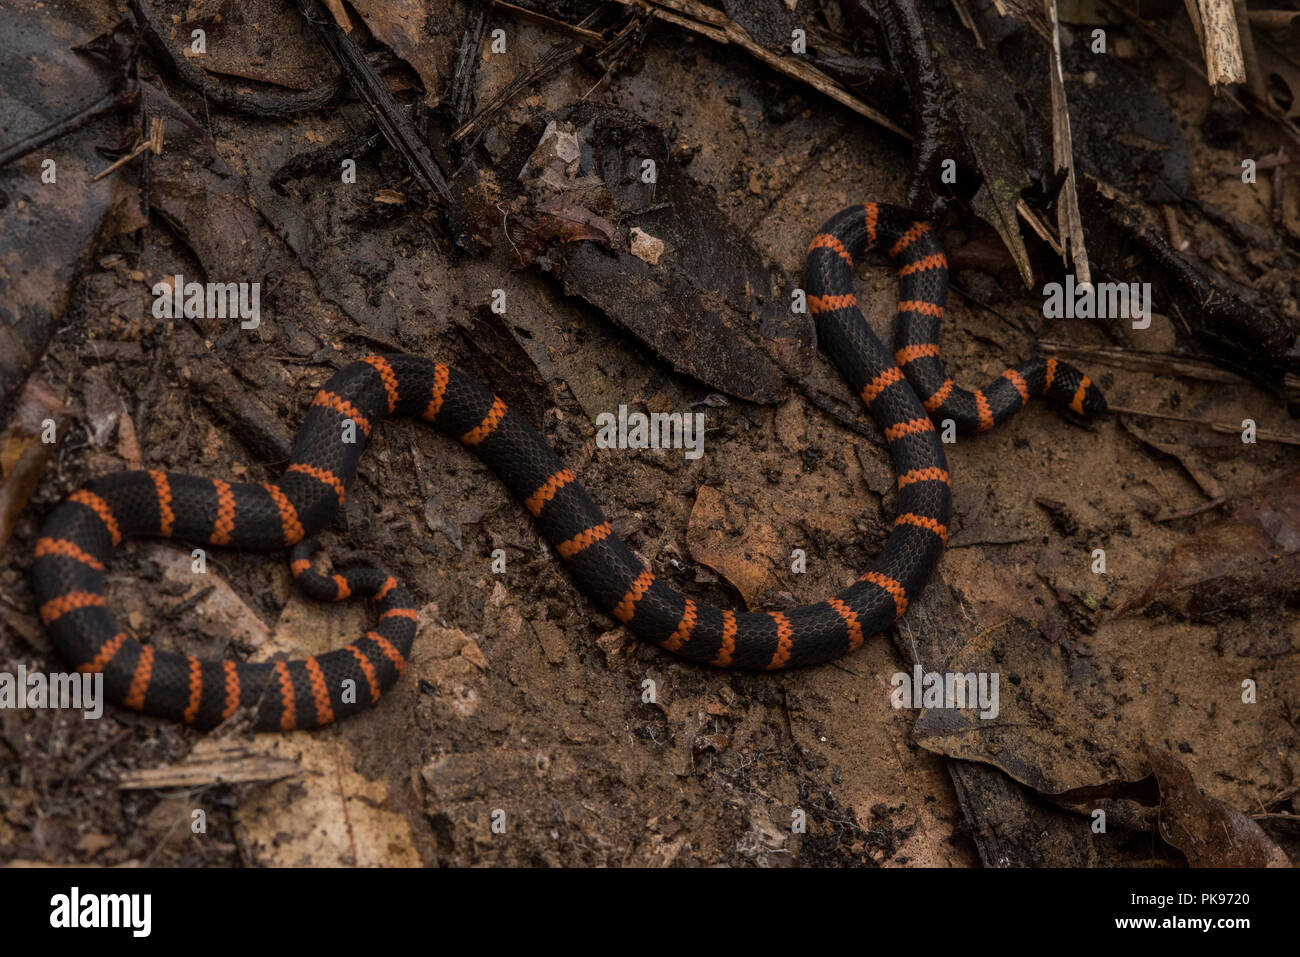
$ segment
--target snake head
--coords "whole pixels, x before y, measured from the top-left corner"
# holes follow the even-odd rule
[[[1104,396],[1095,383],[1090,383],[1085,390],[1082,404],[1083,414],[1088,417],[1104,417],[1108,412],[1108,405]]]

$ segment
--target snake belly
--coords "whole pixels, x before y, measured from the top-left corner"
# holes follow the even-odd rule
[[[1033,394],[1042,394],[1084,414],[1102,414],[1106,403],[1087,378],[1067,364],[1039,357],[1008,370],[981,391],[956,388],[938,357],[937,334],[947,292],[947,260],[930,227],[902,208],[870,203],[841,210],[822,227],[808,248],[804,291],[823,347],[864,402],[888,441],[897,477],[899,513],[883,547],[859,579],[832,598],[782,611],[737,612],[693,601],[645,568],[543,437],[489,389],[445,364],[409,354],[367,356],[340,369],[314,397],[285,470],[274,482],[240,483],[154,470],[113,473],[94,479],[55,508],[44,522],[35,548],[34,583],[40,617],[65,661],[80,672],[103,672],[108,699],[131,709],[208,729],[245,710],[256,730],[286,730],[324,725],[373,704],[399,678],[409,658],[418,619],[411,594],[386,571],[355,567],[327,575],[313,569],[314,534],[328,525],[343,503],[372,430],[387,415],[418,417],[470,448],[520,500],[589,598],[640,637],[693,661],[735,669],[779,669],[819,663],[849,653],[902,615],[935,568],[947,539],[952,496],[945,454],[932,420],[952,419],[960,431],[984,431],[1015,413]],[[253,663],[201,659],[160,649],[131,637],[117,625],[105,599],[105,566],[122,540],[172,538],[249,550],[289,549],[294,580],[310,597],[326,600],[366,597],[379,615],[372,629],[342,649],[300,659]],[[894,354],[869,329],[853,293],[853,261],[874,247],[887,253],[901,276]]]

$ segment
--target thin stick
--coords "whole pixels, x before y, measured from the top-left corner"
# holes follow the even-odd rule
[[[1284,225],[1286,196],[1285,189],[1286,184],[1285,165],[1285,157],[1283,153],[1283,162],[1274,168],[1271,175],[1272,199],[1272,212],[1274,223],[1280,226]],[[1284,152],[1280,148],[1278,152]]]
[[[128,153],[124,155],[105,169],[93,177],[92,181],[98,181],[124,165],[147,150],[151,150],[156,155],[161,155],[163,144],[163,121],[161,117],[155,116],[150,119],[150,134],[148,139],[142,140]]]
[[[1222,434],[1241,435],[1242,427],[1229,424],[1137,409],[1111,404],[1108,409],[1112,412],[1186,423],[1205,427]],[[1290,435],[1257,428],[1255,435],[1258,440],[1290,445],[1300,446],[1300,436]]]
[[[1289,26],[1296,18],[1300,18],[1300,11],[1270,10],[1248,10],[1247,15],[1250,22],[1257,23],[1264,29],[1283,29]]]
[[[1064,257],[1063,247],[1052,231],[1028,205],[1022,198],[1017,198],[1016,205],[1017,212],[1020,216],[1043,241],[1049,244],[1058,255]]]
[[[1069,111],[1064,82],[1056,0],[1044,0],[1044,7],[1051,33],[1049,76],[1051,98],[1054,169],[1066,169],[1066,178],[1059,195],[1057,207],[1057,226],[1062,246],[1068,250],[1069,259],[1081,284],[1091,285],[1091,269],[1083,229],[1077,191],[1076,165],[1074,161]],[[1066,257],[1062,253],[1062,262],[1066,263]]]
[[[820,92],[883,127],[909,140],[913,138],[910,132],[900,127],[882,113],[839,87],[830,77],[804,62],[777,55],[756,43],[743,28],[718,11],[689,0],[615,0],[624,6],[648,11],[652,16],[709,38],[722,45],[735,45],[779,72],[808,84]],[[671,11],[680,11],[684,16]]]
[[[604,45],[605,39],[601,33],[583,28],[515,5],[504,0],[492,0],[495,6],[518,17],[538,24],[567,35],[589,47],[598,48]]]
[[[1204,33],[1204,56],[1207,74],[1213,87],[1234,83],[1246,83],[1247,77],[1242,52],[1233,0],[1197,0]]]
[[[452,133],[450,141],[457,144],[484,124],[514,98],[521,90],[543,78],[581,54],[584,46],[566,41],[557,44],[532,68],[524,74],[515,78],[486,105],[464,124]]]
[[[1165,223],[1170,245],[1179,252],[1187,250],[1190,246],[1190,242],[1183,235],[1173,205],[1165,204],[1160,207]]]
[[[410,172],[428,194],[447,203],[451,202],[450,188],[434,156],[405,113],[400,110],[384,82],[370,65],[355,41],[333,17],[318,16],[312,0],[298,0],[299,9],[357,94],[365,104],[386,140],[403,159]]]
[[[1235,19],[1240,41],[1240,51],[1243,59],[1248,89],[1256,99],[1263,101],[1267,94],[1263,75],[1254,46],[1245,0],[1234,0],[1233,6]]]
[[[1197,515],[1219,508],[1228,500],[1224,497],[1220,496],[1198,505],[1175,511],[1166,511],[1156,515],[1152,520],[1157,523],[1163,523]]]
[[[138,86],[131,84],[106,94],[88,106],[67,117],[55,121],[33,134],[0,151],[0,168],[63,136],[79,130],[95,119],[132,104],[138,95]]]

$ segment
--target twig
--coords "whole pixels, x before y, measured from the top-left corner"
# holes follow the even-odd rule
[[[199,590],[176,605],[168,611],[168,620],[176,621],[182,614],[193,608],[212,594],[216,589],[216,585],[209,585]]]
[[[101,97],[93,103],[69,116],[55,121],[33,134],[17,142],[0,152],[0,167],[20,158],[49,143],[82,128],[97,118],[132,105],[138,97],[138,86],[132,82]]]
[[[258,752],[242,741],[209,737],[200,742],[187,756],[174,764],[126,770],[118,777],[117,788],[121,790],[184,788],[203,788],[214,784],[267,783],[302,774],[304,769],[296,761]]]
[[[1161,209],[1169,239],[1169,244],[1178,251],[1186,251],[1190,246],[1190,242],[1183,235],[1173,206],[1169,204],[1163,204]]]
[[[966,6],[966,0],[954,0],[953,5],[956,12],[964,27],[971,33],[975,40],[978,49],[983,50],[986,48],[976,24]]]
[[[472,11],[460,44],[449,99],[451,120],[457,128],[469,118],[474,104],[474,82],[480,60],[480,51],[487,27],[487,11],[482,7]]]
[[[1112,403],[1108,408],[1111,412],[1185,423],[1204,427],[1219,433],[1240,436],[1242,431],[1240,425],[1235,425],[1120,406]],[[1258,440],[1290,445],[1300,446],[1300,436],[1291,435],[1257,428],[1255,435]]]
[[[299,0],[299,10],[324,44],[355,91],[366,104],[385,138],[402,157],[417,182],[431,195],[449,203],[451,199],[450,188],[434,157],[408,117],[398,107],[384,82],[366,60],[358,45],[334,19],[317,15],[313,0]]]
[[[491,0],[495,6],[520,17],[564,34],[588,47],[598,48],[604,45],[606,39],[601,33],[572,25],[560,20],[515,5],[504,0]]]
[[[451,134],[450,142],[459,143],[484,125],[502,109],[523,89],[538,81],[579,56],[584,48],[582,44],[564,42],[554,46],[541,60],[525,73],[515,78],[484,107],[477,112],[471,119]]]
[[[1190,517],[1219,508],[1227,501],[1227,497],[1219,496],[1201,504],[1174,511],[1164,511],[1153,517],[1152,522],[1162,523]]]
[[[1281,156],[1281,162],[1273,169],[1271,177],[1272,209],[1272,217],[1276,225],[1283,225],[1285,220],[1285,202],[1286,198],[1285,187],[1286,183],[1285,154],[1284,150],[1280,148],[1278,152]]]
[[[1142,372],[1183,376],[1203,381],[1236,384],[1246,382],[1255,384],[1251,379],[1201,359],[1132,350],[1125,347],[1102,346],[1098,347],[1080,347],[1057,341],[1041,340],[1039,345],[1043,352],[1058,355],[1063,358],[1089,363],[1104,363]],[[1300,402],[1300,376],[1288,372],[1283,379],[1283,386],[1288,395]]]
[[[336,166],[342,158],[357,158],[369,152],[377,143],[383,134],[372,124],[359,133],[292,156],[270,175],[268,184],[278,192],[283,192],[284,185],[291,179],[301,176],[314,169],[327,166]]]
[[[142,140],[129,152],[93,177],[92,181],[98,181],[124,165],[147,150],[151,151],[156,155],[161,155],[163,144],[163,121],[161,117],[155,116],[150,118],[150,134],[148,138]]]
[[[1263,29],[1285,29],[1300,16],[1300,11],[1272,10],[1248,10],[1247,15],[1250,22],[1259,24]]]
[[[624,6],[648,10],[651,16],[707,37],[722,45],[735,45],[779,72],[808,84],[820,92],[883,127],[909,140],[913,139],[912,134],[891,121],[887,116],[847,92],[825,74],[804,62],[777,55],[756,43],[743,28],[718,11],[689,0],[615,0]],[[670,11],[680,11],[684,16]]]
[[[1091,284],[1091,272],[1080,213],[1068,105],[1065,88],[1061,55],[1056,0],[1043,0],[1051,32],[1050,57],[1050,87],[1052,114],[1053,162],[1055,170],[1066,169],[1066,177],[1057,204],[1057,225],[1061,240],[1081,284]],[[1062,254],[1063,264],[1067,258]]]
[[[692,18],[715,26],[725,28],[730,21],[723,12],[693,0],[649,0],[638,5],[649,6],[657,5],[675,10]]]
[[[121,729],[118,733],[99,743],[83,756],[59,779],[60,783],[78,779],[93,765],[102,757],[124,740],[132,736],[133,728],[128,727]]]
[[[1198,0],[1198,4],[1204,49],[1203,53],[1208,79],[1213,87],[1234,83],[1243,83],[1247,80],[1233,0]]]
[[[1264,100],[1267,93],[1263,74],[1255,50],[1245,0],[1233,0],[1233,12],[1240,42],[1240,49],[1249,90],[1256,99]]]
[[[788,379],[804,397],[815,407],[827,414],[843,427],[867,439],[879,448],[887,448],[887,444],[882,438],[878,430],[874,430],[859,417],[847,411],[829,396],[821,392],[805,381],[792,378]]]
[[[1047,225],[1041,219],[1034,210],[1030,208],[1023,198],[1017,198],[1016,205],[1017,212],[1020,216],[1043,241],[1049,244],[1056,253],[1064,259],[1064,251],[1061,243]]]

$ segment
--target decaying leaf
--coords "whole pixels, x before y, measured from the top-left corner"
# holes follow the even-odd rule
[[[90,261],[116,205],[129,205],[135,190],[120,191],[115,178],[91,179],[106,164],[95,148],[115,142],[122,134],[123,120],[110,113],[0,169],[0,195],[3,199],[3,227],[0,231],[0,406],[7,404],[41,356],[52,333],[61,322],[76,274]],[[0,4],[0,61],[6,65],[0,80],[0,145],[7,147],[77,113],[109,93],[116,79],[106,65],[75,49],[90,42],[103,26],[93,9],[49,5],[38,17],[19,5]]]
[[[447,45],[436,40],[438,24],[430,22],[434,15],[433,8],[423,0],[359,0],[352,4],[375,38],[388,46],[417,72],[425,88],[425,103],[433,107],[442,92],[443,82],[439,72]]]
[[[1161,791],[1159,830],[1163,839],[1183,852],[1192,867],[1290,867],[1290,862],[1287,856],[1254,821],[1238,810],[1206,795],[1197,787],[1191,773],[1172,753],[1160,748],[1147,748],[1146,755],[1155,772]]]
[[[26,381],[11,417],[9,426],[0,437],[0,546],[7,541],[20,514],[40,481],[46,464],[63,439],[67,410],[40,377],[32,376]]]
[[[776,583],[773,567],[773,556],[779,554],[782,544],[773,528],[752,516],[747,517],[734,496],[712,486],[702,486],[699,491],[691,515],[687,535],[692,557],[715,570],[740,592],[749,608],[755,608],[764,596]]]
[[[1014,619],[972,638],[937,673],[945,680],[947,675],[973,676],[975,687],[963,680],[968,707],[926,708],[917,720],[912,735],[921,747],[956,758],[991,764],[1039,792],[1053,794],[1118,780],[1138,780],[1145,773],[1140,760],[1140,743],[1131,724],[1120,719],[1109,675],[1102,663],[1046,639],[1030,622]],[[969,690],[981,692],[980,677],[985,676],[991,707],[978,700],[970,704]]]
[[[533,203],[517,207],[534,231],[521,238],[518,219],[505,219],[506,239],[562,282],[567,293],[584,299],[676,368],[720,391],[756,402],[775,402],[787,395],[786,372],[806,369],[811,359],[811,327],[807,316],[793,314],[777,290],[781,277],[764,262],[750,240],[720,211],[710,193],[685,173],[657,128],[627,111],[584,104],[561,111],[547,125],[520,176]],[[634,230],[663,244],[673,255],[648,254],[645,240],[633,235]],[[538,239],[551,243],[545,250],[536,249]]]
[[[250,792],[241,800],[235,815],[248,847],[259,864],[286,866],[415,866],[421,862],[412,845],[410,826],[386,779],[366,776],[348,740],[333,734],[303,731],[282,735],[258,735],[253,747],[268,760],[290,759],[300,764],[303,774],[293,780]],[[303,656],[343,646],[364,631],[365,612],[355,605],[342,615],[337,605],[325,612],[320,604],[294,597],[284,608],[272,638],[257,657],[264,659],[275,653]],[[380,720],[399,721],[410,712],[398,704],[417,692],[408,682],[385,697],[396,699]]]
[[[1275,608],[1278,601],[1293,600],[1300,582],[1300,494],[1300,472],[1289,472],[1257,487],[1249,496],[1239,500],[1225,519],[1207,526],[1174,548],[1165,566],[1147,587],[1117,610],[1120,617],[1157,605],[1163,610],[1196,617],[1229,606],[1238,617],[1247,609]]]

